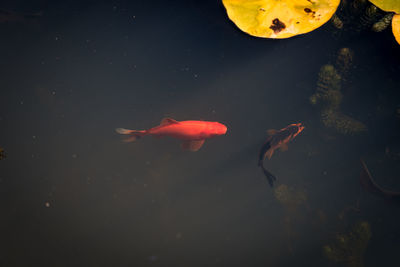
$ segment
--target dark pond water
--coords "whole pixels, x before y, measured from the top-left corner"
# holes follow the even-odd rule
[[[90,1],[2,0],[0,9],[14,12],[14,19],[0,22],[0,147],[4,148],[6,157],[0,161],[0,266],[345,266],[350,263],[332,261],[324,253],[323,246],[340,242],[340,233],[346,234],[360,222],[371,227],[371,236],[361,257],[365,266],[400,266],[400,208],[364,190],[359,184],[360,158],[364,159],[377,183],[387,189],[400,191],[400,113],[400,48],[389,29],[380,33],[349,28],[341,31],[328,24],[309,34],[285,40],[258,39],[244,34],[230,22],[220,1]],[[310,103],[310,98],[316,91],[320,68],[326,64],[335,64],[338,51],[345,46],[354,52],[353,62],[342,82],[342,113],[365,124],[367,131],[349,136],[325,125],[321,119],[321,108]],[[123,143],[114,128],[146,129],[156,126],[165,116],[179,120],[199,120],[218,121],[228,126],[227,135],[211,139],[196,153],[182,151],[178,139],[146,137],[133,143]],[[267,136],[266,129],[280,129],[294,122],[301,122],[307,127],[290,145],[287,152],[277,152],[265,165],[279,180],[271,189],[257,164],[258,153]],[[279,199],[278,191],[292,194]],[[361,243],[353,233],[354,244]]]

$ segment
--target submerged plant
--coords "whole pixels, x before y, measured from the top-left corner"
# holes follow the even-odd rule
[[[323,252],[326,257],[331,261],[345,264],[350,267],[360,267],[364,266],[363,261],[364,253],[369,241],[371,237],[371,228],[369,222],[363,221],[356,224],[352,227],[352,230],[346,233],[336,234],[335,241],[330,244],[323,247]]]
[[[384,30],[391,24],[394,14],[395,13],[389,13],[385,15],[379,20],[380,21],[374,23],[372,26],[372,30],[376,32],[380,32]]]
[[[293,240],[297,233],[293,229],[294,222],[295,220],[297,225],[299,221],[302,214],[300,211],[300,207],[307,207],[307,193],[303,190],[299,190],[289,187],[284,184],[282,184],[274,188],[274,195],[277,200],[281,203],[285,210],[285,214],[283,220],[283,227],[285,230],[287,238],[287,246],[289,251],[292,252],[293,250]]]
[[[341,77],[346,77],[351,66],[353,58],[353,52],[348,48],[341,48],[339,51],[336,61],[339,71],[333,65],[329,64],[322,66],[319,73],[316,91],[310,98],[311,104],[319,106],[321,111],[320,114],[322,123],[329,128],[333,128],[340,133],[345,134],[355,134],[366,130],[366,126],[361,122],[352,118],[341,111],[341,105],[343,97],[341,90],[341,84],[344,79]]]
[[[377,8],[371,4],[366,0],[342,0],[335,14],[331,19],[331,23],[336,29],[343,30],[354,30],[358,31],[366,28],[370,28],[373,23],[375,23],[381,14]]]
[[[327,109],[326,109],[321,112],[321,119],[324,125],[327,127],[336,129],[339,133],[344,134],[354,134],[365,131],[366,129],[365,125],[359,121],[354,119],[349,116],[342,113],[343,112]]]
[[[400,44],[400,1],[398,0],[368,0],[372,3],[379,8],[386,12],[389,12],[379,21],[374,24],[372,29],[376,31],[381,31],[385,29],[391,24],[392,24],[392,30],[393,34],[395,37],[397,42]]]
[[[292,188],[289,188],[286,184],[282,184],[274,188],[274,195],[277,200],[284,206],[288,209],[290,210],[295,209],[299,206],[305,204],[307,200],[307,196],[305,192],[301,190],[296,190]]]
[[[345,80],[352,66],[354,54],[352,50],[346,47],[344,47],[340,49],[337,55],[336,64],[338,70],[342,77],[342,81],[343,79]]]
[[[314,0],[312,1],[306,0],[221,0],[227,11],[228,17],[243,31],[253,36],[268,38],[275,38],[279,39],[292,37],[296,35],[303,34],[314,30],[318,28],[328,21],[334,14],[341,0]]]
[[[332,25],[339,30],[343,29],[347,30],[351,29],[356,31],[369,30],[380,32],[386,29],[390,25],[392,25],[392,31],[397,40],[400,44],[400,1],[396,0],[354,0],[350,1],[346,0],[342,0],[340,5],[337,11],[331,20]]]
[[[361,29],[371,29],[375,23],[376,23],[382,18],[382,14],[380,10],[375,6],[371,4],[368,4],[364,10],[365,11],[361,14],[359,23],[358,28]]]
[[[331,19],[331,23],[338,29],[342,29],[344,25],[344,23],[340,17],[336,14],[334,14]]]

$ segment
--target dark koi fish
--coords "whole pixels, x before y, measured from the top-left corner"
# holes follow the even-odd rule
[[[198,151],[204,143],[206,139],[216,136],[223,135],[227,133],[227,127],[219,122],[201,121],[179,121],[169,118],[164,118],[160,125],[147,130],[132,130],[120,128],[115,129],[118,133],[131,136],[124,141],[131,142],[143,136],[148,135],[159,137],[167,136],[179,139],[183,141],[182,146],[183,150]]]
[[[361,159],[362,168],[360,176],[360,183],[361,185],[365,190],[378,196],[389,202],[393,203],[400,204],[400,192],[397,192],[386,190],[382,188],[378,185],[376,183],[373,179],[364,161],[362,160]]]
[[[4,159],[6,157],[5,154],[4,149],[0,147],[0,160]]]
[[[281,151],[286,151],[288,148],[287,144],[297,136],[305,127],[301,125],[301,122],[296,124],[292,124],[280,130],[268,130],[267,132],[269,136],[264,144],[261,149],[259,155],[258,165],[263,171],[271,187],[273,186],[273,182],[276,181],[276,177],[272,174],[264,167],[263,162],[266,157],[271,158],[273,154],[276,149],[280,148]]]
[[[34,20],[42,16],[42,12],[29,14],[24,14],[11,11],[8,10],[0,9],[0,23],[9,22],[24,22],[28,20]]]

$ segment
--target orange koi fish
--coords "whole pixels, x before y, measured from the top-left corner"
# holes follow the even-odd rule
[[[120,134],[129,135],[131,136],[124,141],[131,142],[143,136],[148,135],[159,137],[169,136],[178,139],[183,140],[182,147],[184,150],[195,151],[199,150],[204,143],[206,139],[216,136],[223,135],[227,133],[227,127],[219,122],[199,121],[179,121],[169,118],[164,118],[159,126],[146,130],[131,130],[117,127],[116,132]]]
[[[271,158],[275,150],[279,148],[283,151],[286,151],[288,148],[287,144],[297,136],[305,127],[301,125],[301,122],[296,124],[292,124],[278,131],[273,129],[267,131],[269,136],[266,141],[262,147],[260,151],[259,156],[258,166],[261,167],[271,187],[273,186],[273,182],[276,181],[276,177],[272,174],[264,167],[263,162],[266,157]]]

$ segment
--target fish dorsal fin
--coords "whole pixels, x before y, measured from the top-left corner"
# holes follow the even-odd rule
[[[163,118],[160,124],[161,125],[165,125],[179,123],[179,122],[171,118]]]
[[[278,131],[274,129],[269,129],[268,131],[267,129],[267,134],[271,136],[276,134]]]
[[[199,150],[202,146],[204,144],[205,140],[204,139],[202,140],[191,140],[183,142],[181,146],[183,148],[181,149],[188,150],[194,152]]]

